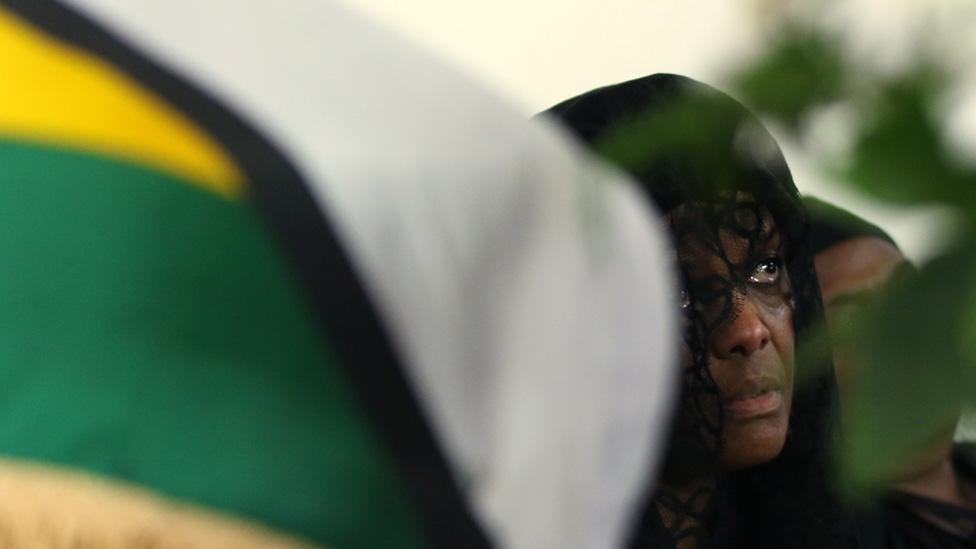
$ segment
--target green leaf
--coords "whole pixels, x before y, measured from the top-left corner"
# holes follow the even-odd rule
[[[765,56],[732,76],[731,81],[740,98],[752,108],[796,131],[804,115],[815,107],[835,100],[841,97],[846,86],[848,69],[838,45],[838,41],[825,34],[802,29],[792,29],[783,33]]]
[[[859,133],[845,176],[857,187],[881,199],[911,205],[922,203],[941,203],[969,208],[973,206],[973,192],[976,188],[976,174],[963,168],[950,157],[938,124],[932,113],[938,90],[944,85],[938,76],[924,73],[916,73],[885,85],[869,119]]]
[[[845,357],[851,383],[845,387],[841,452],[842,478],[849,494],[864,496],[883,489],[932,449],[933,442],[949,433],[964,403],[971,400],[976,392],[976,357],[964,338],[973,329],[976,318],[976,249],[970,248],[950,253],[928,264],[911,277],[895,281],[877,300],[851,312],[848,323],[836,321],[831,329],[838,354]]]

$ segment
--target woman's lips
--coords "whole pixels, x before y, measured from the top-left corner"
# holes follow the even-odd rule
[[[747,418],[756,417],[769,414],[779,409],[782,404],[782,393],[778,390],[767,390],[753,396],[739,398],[728,400],[724,403],[724,409],[730,415],[737,418]]]

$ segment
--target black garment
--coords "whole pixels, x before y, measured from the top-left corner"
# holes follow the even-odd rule
[[[879,227],[850,212],[830,203],[806,195],[802,201],[809,214],[812,251],[816,254],[838,243],[857,237],[875,237],[888,242],[897,248],[897,245],[890,235]]]
[[[666,215],[677,250],[684,291],[684,341],[686,354],[680,408],[673,426],[664,472],[665,478],[680,478],[687,471],[713,470],[713,484],[682,500],[659,488],[648,501],[631,545],[635,547],[671,548],[681,536],[696,535],[700,547],[794,548],[859,547],[854,517],[836,502],[828,472],[837,397],[829,352],[803,348],[803,336],[822,319],[822,305],[808,237],[806,214],[779,147],[758,120],[735,100],[703,84],[677,75],[659,74],[595,90],[559,104],[546,112],[564,122],[578,138],[635,177],[648,198]],[[792,290],[793,324],[797,345],[796,377],[806,382],[795,387],[787,439],[783,451],[768,463],[735,473],[719,474],[717,463],[723,443],[721,396],[707,366],[709,334],[738,317],[745,293],[744,268],[774,244],[785,261]],[[722,273],[698,278],[679,252],[690,247],[713,255],[713,264],[724,265]],[[721,234],[732,234],[748,243],[732,254],[719,244]],[[681,527],[684,515],[704,522],[704,530]],[[661,516],[679,517],[667,528]]]
[[[866,549],[971,549],[976,547],[976,510],[960,507],[924,497],[893,490],[877,509],[864,511],[859,520],[862,538]],[[976,445],[968,444],[955,446],[952,458],[957,474],[971,484],[976,484]]]

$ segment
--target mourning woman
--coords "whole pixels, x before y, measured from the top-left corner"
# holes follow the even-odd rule
[[[708,547],[779,548],[859,547],[855,524],[832,495],[828,458],[834,431],[835,389],[830,357],[802,347],[805,333],[822,320],[822,305],[808,237],[805,212],[779,147],[756,118],[730,97],[696,81],[675,75],[659,74],[590,91],[547,110],[591,148],[632,174],[672,234],[681,291],[677,301],[684,319],[681,400],[673,424],[666,463],[631,542],[632,547],[691,549]]]

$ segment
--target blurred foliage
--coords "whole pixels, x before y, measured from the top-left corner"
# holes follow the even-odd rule
[[[826,103],[842,98],[847,85],[849,69],[838,46],[838,41],[827,35],[806,30],[795,30],[781,35],[764,57],[733,77],[733,86],[741,95],[754,105],[760,106],[765,114],[776,118],[794,131],[799,131],[803,116],[815,105]]]
[[[971,248],[946,253],[915,272],[911,272],[890,282],[884,293],[844,312],[841,318],[831,317],[832,343],[843,352],[848,379],[845,388],[852,393],[844,401],[844,435],[850,443],[843,446],[844,480],[857,492],[872,492],[884,487],[892,479],[900,477],[915,463],[927,457],[938,440],[950,436],[960,412],[960,404],[971,396],[976,383],[976,369],[965,366],[970,362],[965,349],[967,316],[971,305],[964,297],[976,291],[976,256]]]
[[[916,62],[893,74],[876,72],[856,60],[841,47],[843,37],[817,28],[817,21],[792,22],[763,54],[729,76],[735,94],[764,118],[775,122],[803,144],[810,125],[803,123],[827,105],[841,103],[857,112],[851,131],[852,147],[841,161],[820,159],[822,172],[860,192],[897,205],[940,205],[951,209],[963,223],[944,252],[909,276],[893,281],[880,296],[831,321],[831,342],[845,351],[853,378],[845,398],[843,441],[839,457],[845,486],[853,494],[870,494],[882,489],[933,449],[934,441],[945,437],[964,405],[976,402],[976,236],[970,220],[976,219],[976,172],[956,159],[947,146],[940,108],[959,75],[941,67],[931,51],[916,51]]]
[[[974,201],[973,191],[976,175],[957,164],[950,155],[939,125],[932,112],[944,79],[929,73],[915,73],[886,84],[872,106],[873,110],[860,130],[847,171],[843,176],[858,188],[884,200],[910,205],[929,203],[954,204],[972,212]]]

